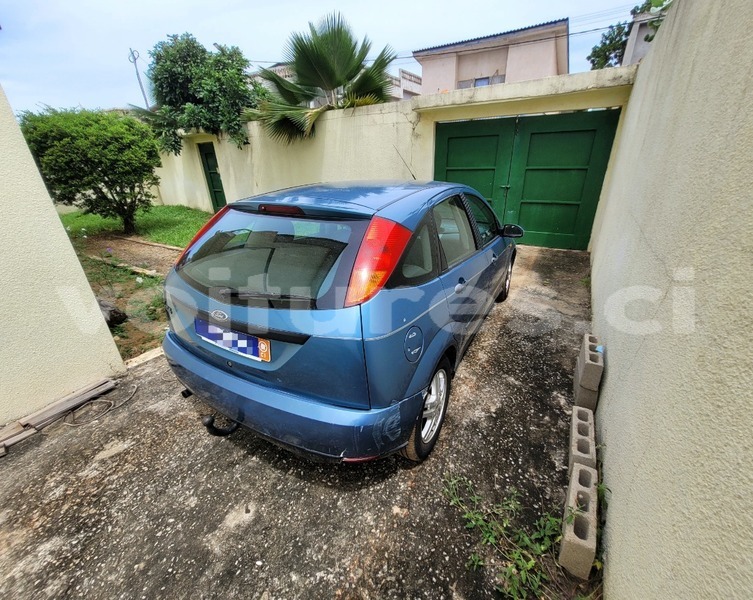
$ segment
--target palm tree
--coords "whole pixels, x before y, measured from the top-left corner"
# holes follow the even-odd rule
[[[380,103],[387,101],[390,82],[386,70],[396,55],[388,45],[369,66],[364,65],[372,43],[365,37],[359,46],[350,28],[338,12],[325,17],[317,27],[309,23],[310,32],[292,34],[285,51],[285,62],[293,74],[293,80],[288,80],[267,69],[261,69],[260,76],[271,83],[276,91],[270,98],[261,102],[258,109],[247,110],[244,114],[247,120],[259,120],[273,138],[289,142],[312,135],[316,118],[327,110]]]

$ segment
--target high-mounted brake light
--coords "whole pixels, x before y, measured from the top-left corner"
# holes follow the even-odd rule
[[[276,204],[261,204],[257,207],[260,213],[276,215],[305,215],[304,211],[299,206],[295,206]]]
[[[395,222],[379,217],[374,217],[370,223],[358,252],[346,295],[345,306],[348,307],[366,302],[382,289],[390,277],[402,255],[411,237],[411,231]]]
[[[229,205],[225,205],[208,220],[196,234],[179,256],[174,265],[178,265],[186,254],[197,241],[227,212],[230,207]]]

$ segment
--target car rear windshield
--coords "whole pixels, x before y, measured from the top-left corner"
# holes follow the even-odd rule
[[[369,220],[344,220],[268,215],[231,209],[192,246],[176,267],[177,273],[192,286],[205,293],[229,303],[274,308],[309,309],[329,309],[342,307],[355,257]]]

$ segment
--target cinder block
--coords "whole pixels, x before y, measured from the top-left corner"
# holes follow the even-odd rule
[[[584,333],[581,341],[580,348],[580,355],[584,356],[586,352],[596,352],[596,348],[600,347],[599,339],[594,334],[590,333]]]
[[[604,366],[603,353],[596,349],[599,347],[598,338],[590,334],[585,334],[583,340],[579,356],[576,365],[576,370],[582,387],[589,389],[593,391],[597,391],[602,377]]]
[[[562,526],[562,538],[558,560],[559,564],[576,577],[583,579],[588,579],[595,557],[597,537],[597,518],[598,500],[597,491],[598,475],[595,469],[575,463],[571,474]]]
[[[572,416],[570,438],[569,467],[569,473],[572,473],[573,464],[576,463],[595,469],[597,465],[594,421],[593,412],[586,408],[574,406]]]
[[[574,386],[573,390],[574,394],[574,404],[577,406],[584,407],[593,411],[595,410],[598,402],[598,392],[584,387],[580,384],[580,377],[577,367],[574,376]]]

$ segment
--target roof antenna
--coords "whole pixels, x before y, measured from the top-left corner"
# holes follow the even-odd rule
[[[406,168],[412,176],[413,180],[417,179],[415,175],[410,167],[400,152],[394,144],[393,143],[393,147],[398,155],[400,157]]]

